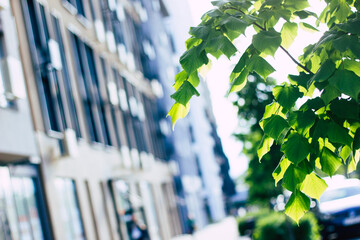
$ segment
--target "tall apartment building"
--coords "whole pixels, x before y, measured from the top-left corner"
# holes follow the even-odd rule
[[[1,0],[0,5],[0,55],[1,63],[0,98],[0,239],[133,239],[131,232],[131,221],[134,216],[141,222],[147,225],[151,239],[167,239],[181,232],[173,185],[173,177],[166,162],[166,151],[160,133],[156,95],[161,93],[159,82],[155,81],[156,75],[150,78],[154,49],[150,40],[153,33],[146,32],[146,23],[152,17],[144,6],[147,1],[111,0]],[[154,0],[153,10],[160,16],[167,13],[162,1]],[[166,41],[166,35],[161,35],[162,41]]]
[[[205,81],[200,81],[198,89],[202,97],[191,100],[191,109],[187,117],[177,122],[174,133],[167,136],[169,158],[177,167],[178,171],[174,179],[178,196],[178,200],[182,221],[186,222],[188,215],[192,215],[195,219],[197,227],[201,228],[209,223],[218,221],[222,219],[226,216],[226,198],[235,193],[235,186],[229,175],[229,165],[228,160],[223,152],[220,140],[216,132],[216,125],[208,89]],[[188,30],[193,24],[189,4],[187,0],[164,0],[164,5],[167,6],[167,28],[171,34],[171,41],[174,57],[172,63],[177,67],[177,71],[173,72],[169,65],[172,59],[163,58],[161,68],[166,70],[166,76],[160,79],[164,86],[165,97],[162,100],[160,109],[169,109],[174,101],[169,97],[174,91],[171,85],[166,82],[169,78],[174,80],[174,75],[180,70],[179,59],[182,53],[185,52],[185,40],[189,37]]]

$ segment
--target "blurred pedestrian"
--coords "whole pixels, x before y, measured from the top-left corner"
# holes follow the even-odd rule
[[[186,220],[187,226],[187,233],[192,235],[196,229],[196,227],[194,218],[192,214],[188,214],[187,217],[187,222]]]
[[[150,240],[149,234],[147,228],[145,224],[141,223],[138,222],[135,214],[132,214],[132,217],[130,225],[130,234],[131,240]]]

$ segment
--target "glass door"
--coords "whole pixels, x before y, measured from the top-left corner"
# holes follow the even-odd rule
[[[21,164],[17,165],[0,166],[0,240],[16,239],[27,240],[35,240],[52,239],[50,232],[49,223],[44,202],[38,174],[37,167],[29,164]]]

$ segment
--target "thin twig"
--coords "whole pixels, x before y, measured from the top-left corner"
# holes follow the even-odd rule
[[[296,63],[296,64],[307,72],[313,74],[315,74],[310,70],[304,65],[303,65],[296,60],[284,47],[280,45],[280,48],[290,57],[292,61]]]
[[[310,70],[304,65],[303,65],[294,58],[281,44],[280,47],[288,56],[289,56],[292,61],[304,70],[309,73],[314,74],[311,70]],[[243,14],[244,15],[246,15],[244,11],[241,10],[234,7],[226,7],[226,9],[230,9],[235,10]],[[263,31],[267,31],[266,28],[263,27],[258,24],[259,23],[254,22],[251,24],[253,24]]]

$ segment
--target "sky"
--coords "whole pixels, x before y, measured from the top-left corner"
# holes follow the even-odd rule
[[[234,179],[246,171],[248,163],[247,158],[241,153],[242,147],[242,143],[236,140],[232,135],[237,128],[239,120],[237,119],[236,108],[232,106],[230,99],[232,97],[226,98],[225,96],[229,88],[229,76],[238,58],[234,57],[230,61],[225,58],[221,58],[217,61],[212,59],[212,68],[207,75],[206,79],[210,92],[214,113],[218,127],[218,133],[221,139],[225,153],[229,159],[230,165],[230,174]],[[276,79],[278,83],[287,81],[287,74],[297,74],[296,64],[294,64],[284,52],[279,50],[274,57],[267,57],[268,62],[277,70],[270,76]],[[314,34],[299,29],[298,36],[293,44],[288,51],[297,59],[302,53],[302,49],[309,44],[315,42],[321,37],[321,33]],[[193,18],[194,26],[198,24],[202,15],[207,11],[213,8],[210,0],[188,0]],[[323,7],[319,0],[309,1],[312,6],[312,11],[318,13]],[[251,37],[240,39],[242,46],[247,47],[251,41]],[[251,30],[246,32],[246,36],[250,36],[255,32]]]

